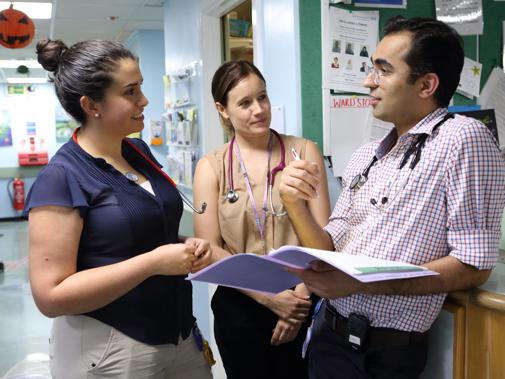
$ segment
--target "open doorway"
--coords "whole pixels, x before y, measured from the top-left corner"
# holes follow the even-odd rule
[[[222,22],[223,40],[223,48],[224,46],[223,57],[223,61],[242,60],[253,62],[253,38],[252,15],[252,0],[246,0],[221,17]]]

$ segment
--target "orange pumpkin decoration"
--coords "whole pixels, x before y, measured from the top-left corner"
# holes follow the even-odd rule
[[[34,36],[35,30],[33,22],[26,14],[18,10],[13,9],[13,5],[11,4],[9,9],[6,9],[0,12],[0,45],[5,47],[14,49],[17,48],[22,48],[30,44]]]

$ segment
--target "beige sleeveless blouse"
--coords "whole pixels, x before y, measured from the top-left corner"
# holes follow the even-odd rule
[[[249,253],[266,254],[272,249],[285,245],[298,245],[299,241],[289,219],[288,215],[274,216],[271,212],[269,199],[267,197],[267,210],[265,232],[265,241],[261,240],[259,231],[256,225],[254,214],[238,158],[233,154],[232,168],[234,188],[240,198],[234,203],[227,202],[226,195],[229,189],[228,178],[228,160],[229,142],[217,150],[204,156],[209,160],[219,184],[218,217],[223,247],[232,254],[245,252]],[[306,140],[298,137],[281,135],[285,148],[285,158],[286,164],[293,160],[290,152],[292,147],[296,150],[302,159],[305,157],[306,145]],[[267,168],[266,166],[261,178],[249,178],[252,191],[256,200],[256,206],[261,218]],[[272,196],[274,208],[277,212],[284,209],[279,196],[279,186],[282,173],[278,172],[275,177]],[[272,169],[280,163],[280,148],[278,139],[274,137],[274,143],[270,165]]]

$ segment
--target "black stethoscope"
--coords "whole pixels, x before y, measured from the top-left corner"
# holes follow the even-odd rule
[[[411,144],[404,154],[402,158],[398,169],[401,170],[406,164],[412,155],[414,154],[409,166],[410,171],[414,169],[420,160],[422,150],[429,134],[423,133],[418,136]],[[349,190],[358,190],[367,182],[370,169],[374,166],[378,159],[375,154],[371,160],[362,172],[356,175],[351,181],[349,186]],[[449,113],[444,116],[444,118],[435,125],[432,130],[433,132],[450,118],[454,118],[454,114]]]
[[[277,166],[270,170],[268,174],[268,186],[267,190],[269,193],[269,200],[271,212],[276,216],[282,216],[288,213],[284,212],[280,212],[275,210],[273,206],[272,195],[272,190],[276,174],[281,171],[286,167],[285,154],[285,146],[283,142],[281,137],[277,131],[271,129],[271,131],[275,136],[279,142],[280,150],[280,162]],[[228,152],[228,189],[226,194],[226,198],[229,203],[234,203],[238,200],[239,196],[234,188],[233,175],[233,148],[235,141],[235,135],[230,142],[230,146]]]

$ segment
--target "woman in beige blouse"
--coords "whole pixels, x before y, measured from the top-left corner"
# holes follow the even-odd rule
[[[326,225],[330,212],[328,191],[322,156],[314,143],[299,137],[280,135],[270,129],[271,109],[264,78],[255,66],[245,60],[224,63],[215,73],[212,83],[212,94],[223,124],[231,138],[230,142],[203,157],[197,165],[194,182],[194,199],[196,203],[207,202],[207,211],[203,214],[194,214],[195,236],[209,240],[213,246],[213,260],[219,260],[231,254],[244,253],[265,254],[272,249],[289,244],[298,245],[299,241],[287,214],[283,209],[278,190],[283,164],[295,159],[292,149],[302,158],[309,161],[321,172],[321,182],[314,178],[313,185],[319,192],[319,197],[305,203],[321,227]],[[307,378],[306,364],[300,355],[306,328],[305,323],[311,307],[310,294],[302,283],[294,289],[287,290],[275,295],[218,287],[212,300],[215,336],[228,378]]]

